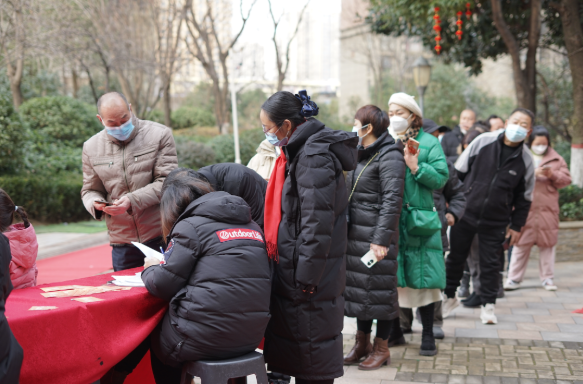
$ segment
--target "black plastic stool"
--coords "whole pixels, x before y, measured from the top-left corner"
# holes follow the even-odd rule
[[[253,352],[242,356],[230,359],[211,361],[200,361],[185,363],[182,373],[181,384],[190,384],[194,376],[201,378],[202,384],[226,384],[230,379],[244,377],[255,374],[257,379],[257,384],[268,384],[268,382],[263,355],[257,352]]]

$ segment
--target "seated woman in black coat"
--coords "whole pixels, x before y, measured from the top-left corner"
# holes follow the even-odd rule
[[[388,341],[393,320],[399,318],[399,311],[397,287],[397,261],[399,234],[399,219],[401,214],[406,164],[404,160],[402,142],[396,142],[388,133],[389,118],[379,107],[368,105],[359,109],[356,114],[354,131],[358,133],[360,142],[358,154],[358,164],[355,171],[349,172],[347,176],[347,186],[350,194],[349,207],[348,243],[346,255],[346,265],[345,316],[357,318],[356,344],[344,360],[344,365],[358,365],[360,370],[375,370],[390,361]],[[369,268],[360,259],[369,251],[373,251],[377,262]],[[376,337],[374,341],[374,348],[370,341],[372,322],[377,319]]]
[[[163,262],[146,268],[142,274],[142,279],[150,293],[169,302],[169,310],[150,337],[152,364],[155,379],[158,384],[180,383],[181,367],[184,362],[208,359],[216,360],[236,357],[254,351],[262,340],[270,316],[269,311],[271,284],[271,273],[262,230],[251,218],[251,209],[242,198],[223,192],[214,192],[209,184],[191,177],[177,178],[173,175],[178,169],[169,174],[162,187],[161,209],[162,231],[167,243]],[[131,366],[125,361],[117,365],[115,370],[129,372],[136,366]],[[132,361],[137,365],[149,345],[141,353],[131,352],[140,356]]]

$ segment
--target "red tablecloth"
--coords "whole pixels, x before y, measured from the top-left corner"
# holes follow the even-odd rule
[[[39,286],[13,291],[6,302],[6,315],[10,326],[16,338],[24,350],[24,360],[21,372],[20,383],[67,384],[85,384],[95,382],[114,365],[130,353],[141,342],[147,337],[162,318],[168,306],[167,303],[149,294],[145,288],[134,287],[127,291],[116,291],[92,295],[105,300],[91,303],[83,303],[66,298],[46,298],[42,296]],[[81,279],[44,285],[40,287],[71,285],[100,286],[111,280],[111,273]],[[30,306],[57,306],[58,309],[46,311],[29,311]],[[144,268],[138,268],[115,273],[117,275],[132,275]]]

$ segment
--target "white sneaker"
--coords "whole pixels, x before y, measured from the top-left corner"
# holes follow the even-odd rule
[[[557,286],[556,286],[551,278],[547,278],[549,279],[545,279],[542,283],[543,287],[548,291],[555,291],[557,290]]]
[[[497,324],[497,319],[494,313],[495,308],[495,304],[486,304],[481,307],[481,313],[480,317],[482,321],[483,324]]]
[[[442,302],[442,318],[444,319],[448,317],[455,308],[459,306],[459,300],[456,298],[450,298],[444,297],[444,298]]]
[[[507,291],[515,290],[519,288],[520,286],[520,282],[516,282],[512,280],[508,279],[504,285],[504,290]]]

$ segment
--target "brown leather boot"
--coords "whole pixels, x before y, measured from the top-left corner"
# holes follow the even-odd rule
[[[362,358],[368,355],[372,352],[373,348],[372,344],[370,342],[370,333],[366,334],[362,331],[357,331],[355,344],[351,351],[344,357],[344,365],[355,365],[359,363]]]
[[[375,337],[374,342],[373,350],[362,363],[359,364],[358,369],[361,370],[375,370],[381,368],[381,366],[390,364],[390,352],[388,348],[388,340],[384,340],[380,338]]]

